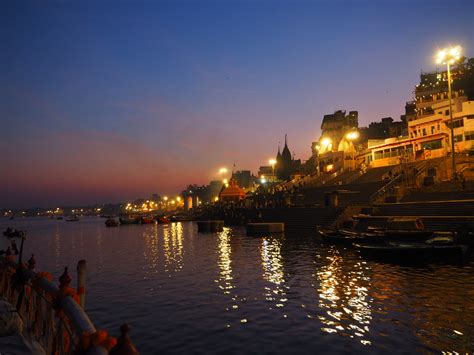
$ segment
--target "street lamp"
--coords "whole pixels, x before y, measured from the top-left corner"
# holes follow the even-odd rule
[[[352,169],[356,170],[355,169],[355,148],[354,141],[358,139],[359,137],[360,136],[358,131],[357,130],[353,130],[346,134],[346,139],[350,141],[352,144],[354,149],[352,153]]]
[[[448,85],[449,105],[450,120],[451,138],[451,145],[453,180],[457,179],[456,178],[455,151],[454,132],[453,118],[452,111],[452,100],[451,77],[451,73],[450,66],[460,59],[462,50],[461,46],[457,46],[443,49],[438,51],[436,55],[436,64],[447,64]]]
[[[269,163],[272,167],[273,181],[275,181],[275,164],[278,162],[274,159],[269,159],[268,163],[269,161]]]

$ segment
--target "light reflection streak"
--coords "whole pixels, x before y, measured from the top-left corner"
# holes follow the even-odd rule
[[[144,257],[146,262],[149,269],[156,272],[158,264],[158,227],[155,223],[151,228],[146,230],[143,234],[145,241]]]
[[[163,226],[163,248],[165,260],[165,272],[173,271],[176,272],[180,271],[183,267],[183,227],[181,223],[172,223],[171,225],[167,225]]]
[[[284,303],[287,301],[286,294],[288,287],[284,285],[285,281],[285,278],[281,253],[282,240],[281,238],[266,237],[262,238],[261,253],[263,272],[263,278],[271,283],[270,287],[265,287],[265,291],[264,294],[267,301],[275,302],[275,306],[279,308],[284,307]]]
[[[352,338],[357,337],[362,344],[367,345],[372,344],[366,338],[369,332],[369,325],[372,318],[371,313],[371,305],[372,300],[368,294],[368,287],[370,280],[365,274],[366,267],[364,262],[360,261],[356,262],[353,266],[351,270],[342,270],[343,261],[338,251],[334,249],[332,255],[327,258],[329,263],[320,267],[320,270],[316,274],[319,284],[318,292],[319,294],[319,306],[324,312],[318,316],[323,325],[320,330],[327,333],[338,333],[348,336]]]
[[[219,287],[223,292],[226,295],[230,294],[230,290],[234,289],[233,281],[233,277],[232,262],[231,258],[232,252],[230,242],[231,235],[229,227],[225,227],[222,232],[218,232],[218,251],[219,283]]]

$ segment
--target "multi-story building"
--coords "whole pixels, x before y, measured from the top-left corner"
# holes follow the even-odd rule
[[[449,112],[449,100],[431,104],[432,114],[420,116],[416,119],[408,122],[408,137],[398,138],[391,138],[379,141],[369,141],[370,159],[370,165],[374,167],[391,165],[395,165],[405,161],[410,161],[443,157],[451,154],[451,122]],[[474,101],[463,101],[459,98],[453,102],[453,120],[455,149],[455,153],[459,153],[474,154]]]
[[[348,115],[345,111],[340,110],[330,114],[324,115],[321,127],[322,132],[319,141],[312,143],[313,155],[317,163],[317,170],[322,171],[329,172],[354,166],[355,146],[353,141],[348,138],[348,133],[353,132],[358,130],[358,111],[350,111]]]
[[[402,137],[394,135],[390,138],[382,140],[369,140],[368,153],[365,157],[367,163],[374,167],[399,164],[400,162],[441,157],[451,154],[451,125],[447,78],[447,72],[435,72],[431,73],[421,73],[420,82],[415,89],[415,100],[407,103],[405,107],[406,114],[404,116],[408,126],[407,137]],[[456,153],[464,152],[468,153],[473,151],[474,111],[474,101],[469,101],[464,92],[464,88],[455,83],[465,75],[462,69],[455,68],[452,72],[453,87],[452,94],[452,108],[455,148]]]

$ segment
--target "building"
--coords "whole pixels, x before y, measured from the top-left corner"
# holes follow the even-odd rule
[[[280,154],[280,147],[278,147],[278,152],[276,158],[276,164],[274,168],[270,167],[278,179],[283,180],[289,180],[292,176],[296,174],[296,175],[300,173],[302,168],[301,164],[301,160],[295,160],[292,156],[287,143],[287,136],[285,133],[285,145],[282,152]],[[260,167],[265,169],[268,167]]]
[[[219,200],[223,202],[237,202],[245,198],[246,194],[244,190],[239,185],[233,174],[229,182],[229,184],[223,187],[219,195]]]
[[[349,133],[358,132],[358,111],[351,111],[346,115],[346,111],[338,110],[332,114],[324,115],[321,127],[322,132],[319,141],[312,143],[313,158],[316,162],[316,168],[317,172],[331,172],[343,169],[355,167],[355,161],[356,149],[355,144],[357,140],[358,134],[349,135]]]
[[[434,113],[430,115],[425,115],[408,122],[408,137],[369,141],[370,158],[369,163],[372,167],[376,167],[399,164],[403,162],[435,158],[444,157],[451,154],[451,123],[449,113],[449,101],[444,101],[431,106]],[[455,149],[455,153],[465,153],[470,155],[474,155],[474,101],[463,101],[457,100],[453,107],[453,118]]]
[[[415,89],[415,100],[407,103],[405,107],[407,127],[407,137],[394,136],[381,140],[368,140],[368,152],[365,156],[365,162],[374,167],[395,165],[401,162],[444,157],[451,154],[451,125],[447,78],[447,72],[421,73],[420,82]],[[472,67],[460,65],[452,71],[453,88],[452,93],[452,110],[454,133],[455,153],[474,154],[474,98],[469,98],[465,93],[470,82],[465,80],[468,73],[472,77]]]

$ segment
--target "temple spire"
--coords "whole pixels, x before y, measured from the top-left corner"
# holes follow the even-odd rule
[[[287,134],[285,134],[285,146],[287,146]]]

